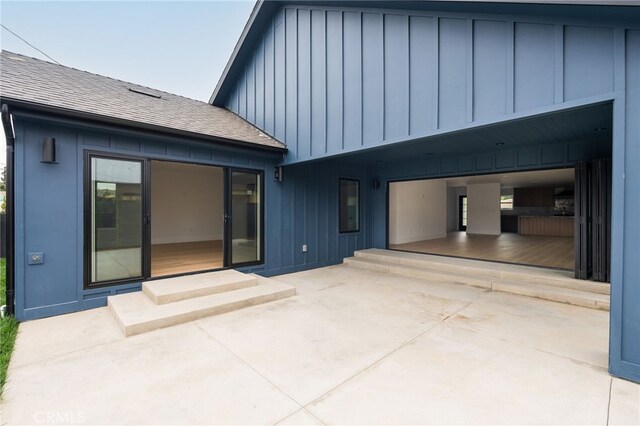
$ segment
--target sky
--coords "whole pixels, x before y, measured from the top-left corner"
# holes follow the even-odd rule
[[[204,101],[208,101],[237,42],[254,5],[254,0],[197,1],[76,1],[70,2],[48,1],[0,1],[0,22],[58,62],[64,65]],[[50,60],[4,29],[0,29],[0,45],[2,49],[42,59]],[[0,165],[5,163],[5,137],[1,133]]]

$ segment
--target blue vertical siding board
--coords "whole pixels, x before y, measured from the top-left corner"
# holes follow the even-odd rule
[[[405,15],[385,14],[384,20],[384,140],[403,137],[409,134],[408,126],[409,84],[408,20]]]
[[[468,37],[467,20],[457,19],[441,18],[440,22],[439,51],[439,128],[452,128],[466,122],[467,116],[467,65],[468,57],[467,53]]]
[[[434,87],[433,82],[436,78],[434,64],[437,64],[437,55],[435,50],[434,35],[434,25],[432,17],[413,16],[409,17],[409,38],[410,96],[409,112],[410,116],[410,127],[409,131],[410,135],[424,134],[435,129],[433,110]]]
[[[247,118],[246,84],[246,72],[244,72],[240,78],[238,82],[238,113],[242,118]]]
[[[311,155],[316,156],[322,156],[326,151],[326,117],[327,113],[326,102],[326,56],[327,58],[325,12],[321,10],[311,10],[311,69],[310,73],[311,77],[311,136],[310,140],[311,148]]]
[[[601,28],[566,26],[564,33],[564,94],[567,100],[579,99],[602,93],[607,93],[613,91],[613,55],[614,49],[612,28]]]
[[[257,46],[255,60],[255,118],[254,123],[260,128],[265,129],[265,96],[266,92],[265,77],[265,43],[266,39],[263,39],[261,43]]]
[[[318,233],[318,218],[319,214],[318,207],[318,199],[320,196],[318,183],[319,173],[314,173],[307,176],[306,185],[306,235],[305,242],[308,246],[308,251],[306,254],[306,260],[307,264],[312,265],[318,263],[318,252],[319,248]]]
[[[298,97],[297,92],[297,80],[298,76],[297,69],[297,10],[293,9],[285,9],[286,17],[285,27],[286,31],[285,39],[286,47],[285,57],[286,63],[285,75],[286,73],[285,85],[285,106],[286,112],[285,123],[286,129],[285,134],[285,138],[288,151],[287,156],[295,159],[298,155],[298,138],[297,101]]]
[[[343,148],[348,149],[358,148],[362,142],[362,72],[361,68],[362,64],[362,56],[361,49],[362,45],[361,36],[361,12],[343,12],[343,126]]]
[[[552,48],[555,44],[555,30],[554,25],[521,23],[517,22],[515,26],[515,51],[514,55],[515,65],[515,91],[514,95],[515,101],[515,111],[517,112],[553,104],[555,99],[555,52]]]
[[[285,25],[284,10],[276,14],[274,33],[274,97],[275,97],[274,116],[275,124],[274,135],[278,140],[287,143],[285,128],[286,109],[285,104],[286,82],[286,75],[285,52],[286,48],[285,37]]]
[[[514,86],[515,72],[514,49],[515,42],[514,37],[514,32],[515,24],[512,20],[505,23],[506,31],[505,54],[505,86],[505,114],[512,114],[514,111]]]
[[[640,30],[627,30],[625,67],[626,71],[626,97],[618,100],[624,103],[624,108],[620,107],[614,111],[626,114],[621,119],[623,123],[616,122],[618,117],[614,116],[614,124],[624,124],[625,132],[623,136],[624,154],[622,158],[614,154],[614,159],[621,167],[625,176],[621,182],[620,177],[621,171],[614,179],[614,187],[624,185],[624,194],[614,193],[615,206],[624,206],[624,218],[622,223],[614,218],[613,228],[624,230],[622,254],[615,250],[613,254],[623,255],[622,276],[615,276],[612,285],[612,298],[615,297],[615,302],[623,302],[612,313],[612,321],[620,327],[619,341],[614,341],[611,345],[617,345],[614,352],[617,363],[611,370],[616,374],[624,373],[633,380],[640,381],[640,308],[640,264],[637,257],[640,252],[640,223],[637,218],[637,213],[640,209],[640,192],[637,188],[640,184],[640,122],[638,118],[640,114]],[[615,133],[614,141],[622,135]],[[620,195],[624,196],[624,203],[620,202]]]
[[[376,13],[363,13],[362,20],[362,59],[363,63],[362,70],[363,99],[362,103],[363,107],[363,145],[377,145],[383,140],[383,104],[384,100],[383,93],[384,82],[383,77],[383,27],[382,14]]]
[[[305,265],[307,262],[307,254],[302,251],[302,244],[308,244],[306,236],[307,232],[306,224],[307,218],[306,197],[307,193],[306,189],[308,173],[308,170],[302,166],[299,169],[298,177],[294,184],[295,189],[294,192],[294,242],[293,246],[294,258],[294,263],[297,265]]]
[[[264,45],[264,125],[263,129],[270,135],[275,135],[275,93],[274,58],[274,27],[272,23],[268,28],[265,34]]]
[[[506,114],[507,96],[507,27],[505,22],[487,21],[477,20],[474,25],[473,52],[474,74],[473,118],[480,121],[498,117]]]
[[[311,60],[311,19],[309,10],[301,9],[298,11],[297,34],[297,76],[298,86],[297,111],[298,133],[297,138],[298,144],[297,157],[302,159],[310,157],[311,149],[311,129],[312,125],[311,114],[311,83],[312,79]]]
[[[564,72],[565,55],[564,42],[564,26],[556,23],[555,28],[555,34],[554,51],[555,55],[554,64],[554,102],[557,104],[563,102],[565,97],[564,92],[564,79],[565,81]]]
[[[255,123],[256,117],[256,71],[255,73],[256,65],[256,57],[254,56],[247,66],[246,77],[246,86],[247,112],[246,119],[252,123]]]
[[[343,59],[342,34],[342,13],[334,11],[327,11],[327,46],[332,47],[327,52],[327,153],[336,153],[342,151],[343,139]]]

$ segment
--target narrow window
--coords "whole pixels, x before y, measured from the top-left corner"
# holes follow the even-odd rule
[[[340,233],[355,232],[359,232],[359,181],[348,179],[340,179],[339,212],[339,229]]]

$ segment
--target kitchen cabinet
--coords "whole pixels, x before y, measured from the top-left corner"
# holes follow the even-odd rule
[[[543,207],[552,208],[555,206],[554,197],[555,191],[553,187],[525,187],[521,188],[514,188],[513,203],[514,207]]]

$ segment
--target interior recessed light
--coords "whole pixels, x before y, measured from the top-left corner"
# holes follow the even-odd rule
[[[498,146],[502,146],[505,144],[503,142],[499,142],[494,145]]]

